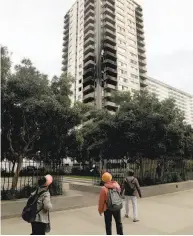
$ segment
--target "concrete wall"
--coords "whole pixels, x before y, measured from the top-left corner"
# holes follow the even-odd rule
[[[141,189],[143,197],[149,197],[159,195],[181,191],[187,190],[189,189],[193,189],[193,181],[187,181],[183,182],[173,183],[168,184],[164,184],[151,186],[145,187],[141,187]],[[99,186],[95,186],[77,183],[70,183],[69,186],[70,189],[80,191],[92,193],[98,193],[100,192],[100,188]]]
[[[83,197],[84,196],[80,195],[77,194],[73,196],[62,196],[52,197],[52,201],[53,207],[52,211],[58,211],[82,207]],[[27,200],[25,199],[21,199],[23,200],[9,201],[5,201],[1,202],[1,217],[2,219],[16,217],[21,217],[21,214],[23,209],[26,204]]]

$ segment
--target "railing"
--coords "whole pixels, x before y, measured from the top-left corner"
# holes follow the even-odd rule
[[[121,185],[123,181],[127,174],[128,170],[130,169],[134,170],[135,175],[138,179],[141,186],[148,186],[152,185],[168,183],[184,181],[189,180],[193,180],[193,160],[173,160],[165,161],[145,159],[144,158],[143,162],[138,161],[134,161],[121,159],[122,160],[110,160],[103,164],[102,169],[111,173],[113,177],[113,180],[117,181]],[[101,177],[94,176],[93,179],[93,184],[97,184],[101,182]]]

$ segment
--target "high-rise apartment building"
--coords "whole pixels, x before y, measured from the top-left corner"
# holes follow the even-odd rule
[[[77,0],[72,7],[67,13],[64,18],[63,56],[63,63],[62,71],[71,74],[75,80],[72,86],[72,102],[79,101],[92,104],[98,108],[106,108],[112,111],[116,111],[116,106],[111,100],[112,91],[117,90],[128,90],[132,92],[137,91],[146,87],[146,61],[144,35],[143,14],[142,7],[132,0]]]
[[[185,121],[193,127],[193,95],[191,95],[173,87],[166,84],[158,80],[148,77],[147,80],[147,85],[148,83],[147,90],[152,93],[153,93],[157,96],[160,101],[169,98],[173,98],[175,101],[176,107],[183,111],[185,117]]]

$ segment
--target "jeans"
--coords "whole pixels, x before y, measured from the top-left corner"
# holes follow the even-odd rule
[[[33,222],[31,223],[32,229],[32,234],[30,235],[45,235],[46,228],[46,224],[45,223],[37,222]]]
[[[121,210],[117,211],[112,211],[106,210],[104,213],[105,222],[106,230],[106,235],[112,235],[112,216],[114,217],[116,225],[117,233],[119,235],[123,235],[123,228],[121,220]]]
[[[134,220],[137,219],[138,214],[137,209],[137,197],[135,196],[125,196],[125,207],[126,215],[129,215],[129,201],[131,200],[133,208],[133,216]]]

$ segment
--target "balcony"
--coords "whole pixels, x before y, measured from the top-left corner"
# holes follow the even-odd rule
[[[137,35],[139,33],[140,34],[144,34],[144,29],[142,28],[137,27]]]
[[[106,75],[105,74],[104,79],[106,83],[106,84],[110,84],[114,86],[118,85],[117,84],[117,77],[116,76],[112,76]]]
[[[144,60],[138,59],[139,65],[140,66],[146,66],[147,64],[146,60]]]
[[[62,56],[63,59],[66,60],[68,59],[68,53],[64,53]]]
[[[113,53],[109,51],[105,51],[104,54],[105,58],[110,58],[108,59],[116,60],[117,58],[116,53]]]
[[[106,36],[105,35],[104,42],[106,42],[114,46],[116,46],[116,40],[111,38],[112,37]]]
[[[94,56],[94,52],[89,52],[88,54],[84,55],[84,60],[85,64],[88,60],[94,60],[95,54]]]
[[[112,76],[110,75],[114,76],[117,76],[117,70],[115,69],[113,69],[109,67],[105,67],[105,71],[108,75]]]
[[[67,53],[68,51],[68,47],[67,46],[63,47],[63,48],[62,52]]]
[[[86,3],[85,6],[85,12],[89,11],[90,10],[94,10],[95,8],[94,3],[92,1],[88,1],[87,5]]]
[[[142,40],[146,39],[144,38],[144,34],[138,33],[137,34],[137,39]]]
[[[104,46],[103,44],[105,52],[107,50],[111,51],[113,53],[117,52],[116,51],[116,46],[114,46],[108,43],[104,43]]]
[[[91,101],[94,100],[95,96],[94,92],[90,93],[86,95],[83,96],[83,101],[86,103]]]
[[[147,74],[146,73],[142,73],[141,75],[140,73],[140,80],[147,80]]]
[[[93,76],[89,76],[89,77],[83,79],[83,83],[85,87],[87,84],[94,84],[94,77]]]
[[[87,24],[87,25],[84,30],[84,34],[85,34],[90,30],[94,32],[94,24],[91,23]]]
[[[138,52],[138,55],[139,59],[143,59],[141,60],[146,59],[146,55],[143,53]]]
[[[69,28],[69,22],[65,24],[64,25],[64,30],[70,29]]]
[[[85,72],[83,73],[84,77],[90,76],[94,76],[94,68],[89,68],[83,71]]]
[[[116,32],[115,25],[107,21],[104,21],[104,27],[105,27],[111,31],[115,33]]]
[[[90,44],[94,45],[95,41],[94,42],[94,38],[90,38],[92,37],[88,38],[88,39],[84,41],[84,45],[85,47],[89,45]]]
[[[136,14],[142,16],[143,15],[143,11],[141,7],[137,7],[136,10]]]
[[[69,39],[69,31],[68,33],[64,35],[63,40],[66,41]]]
[[[115,12],[111,10],[108,8],[104,8],[104,14],[108,15],[114,19],[115,17]]]
[[[110,89],[111,90],[116,90],[116,86],[108,83],[106,84],[105,84],[104,88],[108,90]]]
[[[95,14],[94,10],[90,9],[89,11],[85,12],[84,20],[85,18],[85,21],[88,17],[93,16],[94,18]]]
[[[143,66],[139,66],[139,72],[142,73],[146,73],[147,71],[146,67]]]
[[[138,28],[142,28],[143,30],[144,27],[143,22],[137,21],[136,20],[136,25]]]
[[[67,24],[69,23],[69,15],[67,14],[64,18],[64,23]]]
[[[63,34],[66,35],[69,31],[69,27],[64,27],[64,31]],[[66,26],[66,25],[65,24],[65,26]]]
[[[107,28],[105,28],[104,31],[104,35],[105,37],[108,36],[113,39],[117,39],[116,38],[115,32]]]
[[[109,108],[113,107],[111,108],[117,108],[117,105],[113,102],[109,101],[105,101],[104,104],[105,107],[111,107]]]
[[[108,68],[108,66],[113,68],[117,68],[117,63],[114,61],[109,59],[105,59],[104,62],[107,66]]]
[[[85,0],[85,6],[91,2],[94,4],[94,0]]]
[[[68,57],[64,58],[62,61],[62,65],[67,65],[68,63]]]
[[[140,87],[143,88],[147,87],[148,85],[146,80],[140,80]]]
[[[87,24],[92,23],[90,24],[94,24],[94,17],[93,16],[89,16],[86,20],[85,18],[84,28],[85,26],[86,28]]]
[[[67,65],[65,65],[62,67],[62,71],[65,72],[67,71]]]
[[[142,14],[139,14],[136,10],[136,20],[140,22],[143,22],[143,18]]]
[[[84,40],[86,41],[89,37],[94,38],[94,31],[93,30],[89,30],[84,36]]]
[[[138,51],[141,53],[145,53],[145,51],[146,51],[144,46],[142,47],[138,45]]]
[[[94,86],[92,85],[88,85],[84,87],[83,90],[83,91],[85,94],[94,90]]]
[[[95,64],[96,63],[92,60],[88,60],[88,61],[84,63],[84,69],[86,69],[90,67],[92,67],[93,68]]]
[[[115,24],[115,17],[113,17],[107,14],[104,14],[104,20],[109,22],[113,24]]]
[[[106,92],[105,90],[104,95],[105,98],[109,98],[113,95],[109,92]]]
[[[68,40],[65,40],[63,43],[64,48],[65,47],[68,47]]]
[[[103,6],[104,7],[110,9],[112,11],[116,10],[115,9],[115,7],[113,3],[106,0],[105,0]]]
[[[139,46],[144,47],[145,45],[145,41],[143,40],[139,40],[138,38],[137,43]]]
[[[94,52],[95,47],[93,46],[95,45],[90,44],[90,45],[84,48],[84,55],[86,55],[90,52]]]

